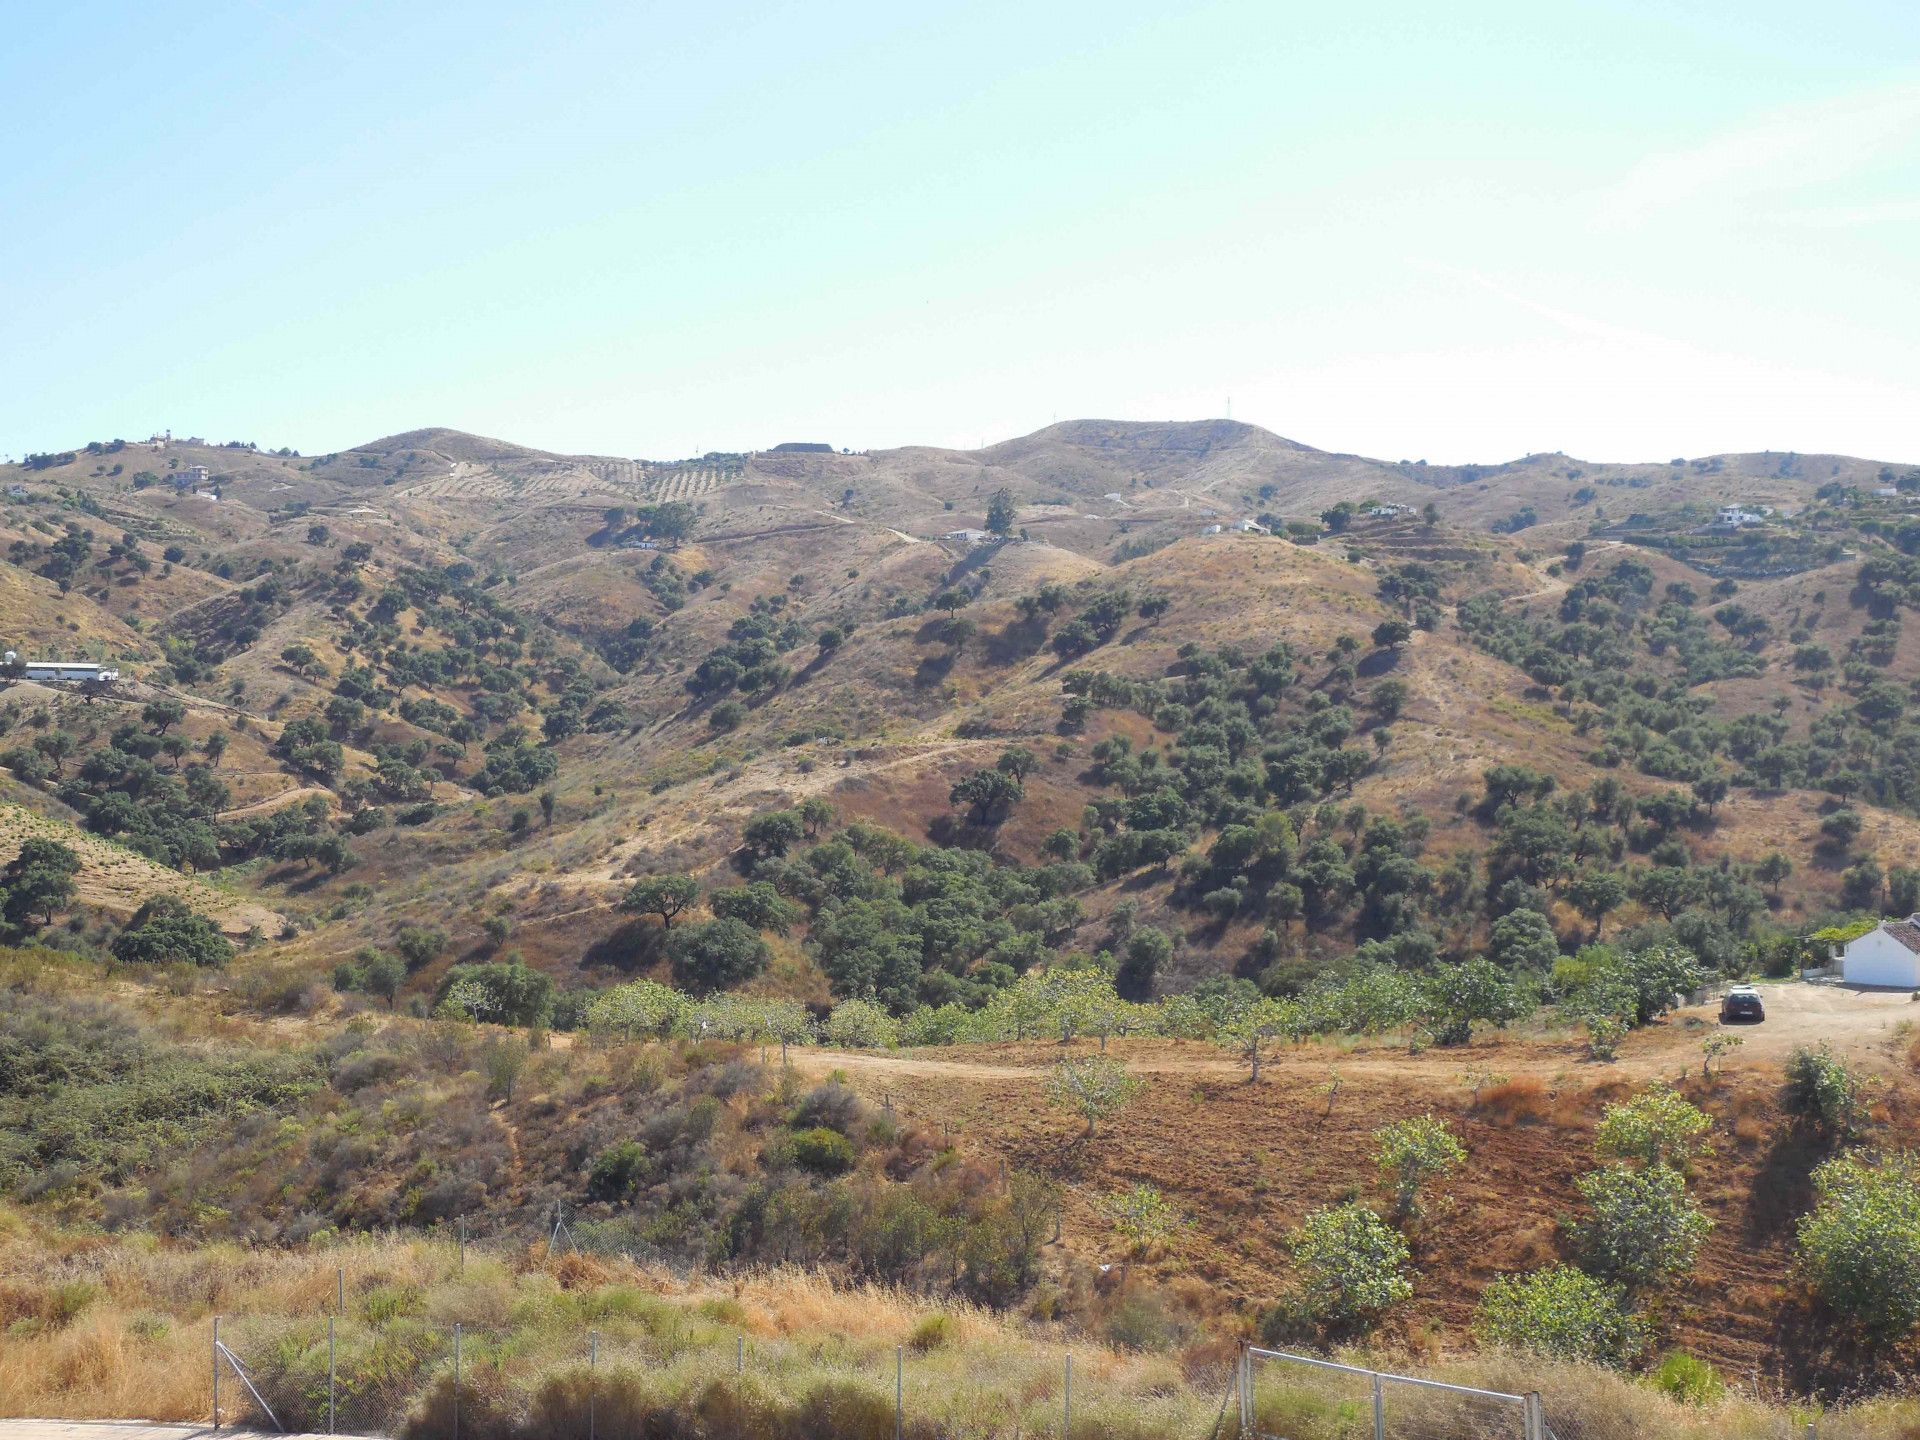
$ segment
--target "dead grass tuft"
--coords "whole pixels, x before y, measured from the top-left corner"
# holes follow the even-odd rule
[[[1519,1077],[1488,1087],[1482,1091],[1476,1113],[1489,1124],[1509,1126],[1544,1123],[1552,1112],[1551,1098],[1543,1081],[1534,1077]]]

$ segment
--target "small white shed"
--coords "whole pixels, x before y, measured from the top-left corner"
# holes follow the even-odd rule
[[[1889,988],[1920,989],[1920,914],[1900,920],[1888,921],[1847,943],[1842,951],[1842,978],[1846,984]]]

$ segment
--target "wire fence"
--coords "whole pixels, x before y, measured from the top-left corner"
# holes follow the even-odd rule
[[[216,1320],[213,1347],[213,1427],[275,1433],[456,1440],[500,1432],[503,1413],[525,1422],[524,1404],[502,1406],[505,1368],[517,1349],[514,1333],[506,1328],[391,1321],[381,1325],[330,1315],[323,1320],[279,1322],[248,1328]],[[599,1440],[637,1440],[660,1433],[647,1377],[657,1369],[658,1356],[608,1344],[598,1331],[584,1334],[573,1364],[548,1375],[536,1400],[539,1434]],[[807,1433],[878,1435],[890,1417],[895,1440],[946,1433],[915,1406],[949,1381],[916,1376],[913,1354],[903,1345],[892,1348],[891,1365],[822,1364],[820,1379],[847,1381],[836,1394],[831,1384],[816,1390]],[[759,1380],[759,1357],[745,1333],[695,1359],[691,1394],[752,1390]],[[1012,1429],[1038,1440],[1082,1440],[1107,1431],[1103,1424],[1076,1424],[1073,1356],[1061,1354],[1052,1424]]]
[[[1240,1368],[1240,1434],[1250,1440],[1293,1440],[1306,1435],[1321,1440],[1550,1440],[1539,1395],[1506,1393],[1366,1369],[1310,1356],[1251,1347],[1245,1350]]]
[[[1511,1393],[1341,1363],[1320,1357],[1247,1345],[1221,1382],[1225,1391],[1212,1432],[1202,1432],[1187,1409],[1143,1428],[1138,1399],[1076,1380],[1072,1352],[1033,1345],[1021,1394],[1005,1393],[912,1347],[796,1346],[707,1323],[623,1324],[642,1317],[609,1310],[596,1328],[547,1328],[532,1358],[525,1314],[496,1313],[458,1322],[426,1316],[399,1290],[361,1278],[352,1293],[340,1266],[324,1314],[214,1318],[209,1359],[215,1428],[421,1440],[480,1440],[507,1434],[586,1440],[642,1440],[683,1430],[666,1412],[719,1434],[790,1433],[923,1440],[959,1434],[1018,1435],[1030,1440],[1091,1440],[1121,1431],[1242,1440],[1649,1440],[1634,1419],[1586,1405],[1555,1418],[1537,1392]],[[1867,1440],[1867,1422],[1841,1413],[1811,1421],[1782,1410],[1763,1436],[1750,1418],[1741,1433],[1757,1440]],[[582,1250],[563,1216],[555,1212],[540,1231],[546,1260],[557,1263]],[[466,1273],[468,1250],[489,1251],[458,1225],[448,1237],[455,1277]],[[734,1424],[715,1427],[682,1412],[731,1405]],[[779,1407],[780,1424],[757,1425]]]

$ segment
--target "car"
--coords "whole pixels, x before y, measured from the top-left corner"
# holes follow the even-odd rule
[[[1729,989],[1722,998],[1720,1009],[1720,1019],[1724,1022],[1739,1020],[1744,1021],[1763,1022],[1765,1018],[1764,1001],[1759,991],[1752,985],[1739,985]]]

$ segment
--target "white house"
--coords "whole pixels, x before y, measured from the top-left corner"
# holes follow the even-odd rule
[[[34,681],[68,681],[92,684],[118,681],[119,669],[91,662],[19,661],[16,652],[6,651],[4,657],[6,665],[20,665],[25,678]]]
[[[1767,506],[1747,507],[1736,505],[1720,506],[1713,523],[1718,526],[1735,527],[1760,524],[1773,514],[1772,508]]]
[[[943,539],[972,546],[983,544],[994,538],[988,531],[968,528],[944,533]]]
[[[1920,989],[1920,914],[1905,919],[1888,921],[1847,943],[1841,953],[1842,978],[1846,984],[1913,990]]]
[[[1237,532],[1244,533],[1271,534],[1268,528],[1252,518],[1242,518],[1234,527]]]

